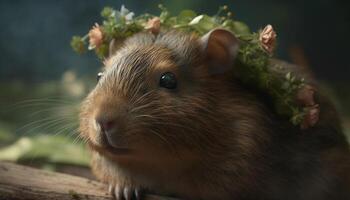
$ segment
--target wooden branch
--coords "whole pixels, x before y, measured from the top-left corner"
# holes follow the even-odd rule
[[[112,196],[107,193],[107,185],[91,180],[85,178],[59,173],[46,171],[10,163],[4,162],[0,162],[0,200],[75,200],[113,200]],[[176,200],[173,198],[163,197],[154,195],[146,195],[145,200]]]

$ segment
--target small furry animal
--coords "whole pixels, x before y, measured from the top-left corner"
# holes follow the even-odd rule
[[[98,179],[110,185],[110,192],[119,200],[140,199],[142,193],[147,192],[187,199],[216,200],[308,200],[313,199],[322,200],[331,199],[343,200],[350,199],[350,176],[349,147],[341,128],[336,112],[327,99],[318,93],[317,100],[321,110],[319,122],[314,127],[304,130],[294,126],[274,112],[267,96],[241,83],[235,76],[235,60],[239,47],[239,42],[231,32],[223,29],[215,29],[201,38],[197,36],[174,31],[162,32],[156,36],[149,33],[140,33],[131,37],[108,59],[103,73],[99,75],[99,80],[97,85],[83,102],[80,120],[81,135],[87,140],[92,151],[92,169]],[[299,67],[272,59],[271,64],[289,67],[304,77]]]

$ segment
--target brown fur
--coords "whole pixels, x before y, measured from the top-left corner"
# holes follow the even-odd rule
[[[328,197],[341,197],[348,198],[349,194],[345,190],[337,191],[341,187],[334,188],[334,183],[344,186],[349,160],[348,148],[333,109],[326,100],[321,100],[321,122],[314,128],[304,131],[292,126],[285,120],[275,115],[265,97],[242,85],[230,75],[233,71],[211,76],[201,50],[201,45],[197,37],[174,32],[167,32],[155,37],[150,34],[139,34],[127,40],[122,48],[108,60],[104,75],[83,103],[81,115],[81,135],[89,141],[92,151],[92,167],[95,174],[101,181],[113,184],[144,188],[156,193],[176,196],[188,199],[314,199],[312,195],[320,199]],[[115,153],[102,144],[100,135],[94,128],[94,119],[100,114],[113,117],[121,127],[121,145],[127,147],[127,152]],[[158,86],[159,76],[168,71],[175,73],[178,80],[178,87],[172,92]],[[327,121],[331,112],[334,117]]]

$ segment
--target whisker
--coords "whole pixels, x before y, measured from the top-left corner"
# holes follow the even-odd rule
[[[50,120],[44,123],[29,129],[29,130],[26,131],[26,133],[30,133],[35,131],[33,130],[38,130],[39,128],[43,128],[43,130],[49,130],[49,129],[59,125],[62,123],[66,122],[68,120],[64,118],[60,118],[62,119],[56,119]]]
[[[132,99],[131,97],[130,102],[134,102],[136,99],[137,97],[138,99],[137,95],[141,89],[142,88],[142,84],[141,86],[140,84],[132,96]]]
[[[68,123],[67,124],[61,127],[59,127],[60,130],[53,135],[59,135],[63,133],[68,132],[68,130],[73,129],[74,129],[75,126],[76,128],[76,124],[74,122]]]
[[[24,125],[24,126],[21,127],[15,130],[15,132],[18,132],[26,128],[39,123],[44,122],[51,122],[53,120],[62,119],[64,118],[51,117],[47,117],[49,118],[41,119],[37,120]]]
[[[167,139],[157,132],[153,130],[148,130],[155,135],[163,141],[170,146],[171,144]]]
[[[76,103],[73,101],[67,100],[63,100],[61,96],[60,99],[49,98],[45,98],[29,99],[24,100],[14,103],[14,105],[26,103],[35,102],[51,102],[66,103]]]
[[[8,106],[11,106],[9,107],[23,106],[40,105],[68,105],[75,104],[78,102],[71,101],[52,99],[28,99],[30,100],[25,100],[14,103]]]
[[[153,94],[155,92],[152,90],[150,91],[149,91],[144,94],[140,97],[134,102],[132,103],[135,105],[139,104],[142,100],[143,100],[149,95]]]
[[[150,103],[139,106],[132,109],[131,109],[130,113],[134,113],[142,109],[144,109],[152,106],[152,104],[155,105],[155,103],[154,102],[150,102]]]
[[[30,114],[29,117],[33,117],[38,115],[41,116],[38,114],[43,114],[47,112],[48,112],[49,115],[51,112],[55,112],[58,118],[59,117],[64,117],[73,119],[77,119],[78,117],[76,113],[71,112],[67,112],[63,111],[59,108],[55,109],[45,109],[39,110]],[[57,113],[61,111],[62,111],[61,113]]]
[[[84,144],[85,144],[88,142],[83,140],[85,139],[78,134],[76,134],[75,137],[74,141],[73,139],[73,144],[78,144],[76,143],[80,142]]]

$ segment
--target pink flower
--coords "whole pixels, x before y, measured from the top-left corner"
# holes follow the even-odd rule
[[[316,104],[307,108],[307,112],[302,123],[301,124],[301,129],[307,129],[314,126],[319,120],[319,117],[320,109],[318,104]]]
[[[102,44],[103,40],[103,33],[100,26],[96,23],[95,24],[89,32],[88,34],[89,38],[89,45],[88,49],[90,50],[96,48],[97,48]]]
[[[310,106],[315,105],[314,95],[315,91],[315,88],[309,85],[306,85],[300,89],[297,93],[296,98],[297,103],[303,106]]]
[[[270,25],[268,25],[260,32],[259,39],[263,48],[269,53],[271,54],[273,51],[275,47],[276,39],[277,35],[272,26]]]
[[[319,104],[316,104],[315,101],[314,95],[316,91],[316,90],[313,86],[309,85],[306,85],[303,87],[297,92],[296,97],[296,102],[306,110],[306,113],[303,120],[301,124],[301,129],[306,129],[312,127],[317,123],[319,119],[319,115],[320,111]]]
[[[153,18],[148,20],[147,25],[146,23],[145,29],[151,31],[151,33],[155,34],[155,35],[159,33],[160,29],[161,22],[159,17],[155,17]]]

